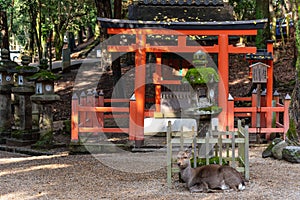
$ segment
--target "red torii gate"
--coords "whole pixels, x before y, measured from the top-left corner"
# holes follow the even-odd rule
[[[220,82],[218,94],[218,106],[222,107],[223,111],[219,114],[219,129],[224,131],[228,124],[227,118],[228,108],[227,100],[229,95],[228,79],[229,75],[229,54],[239,54],[256,53],[256,47],[237,47],[229,44],[229,36],[252,36],[257,35],[257,30],[264,28],[268,21],[267,19],[243,21],[209,22],[167,22],[146,21],[126,20],[102,18],[98,18],[101,24],[102,28],[107,28],[107,34],[123,34],[136,35],[136,41],[130,45],[112,45],[108,46],[108,52],[135,52],[135,92],[136,105],[135,112],[130,112],[130,128],[129,135],[131,140],[144,140],[145,95],[146,59],[146,52],[152,52],[156,54],[156,63],[161,65],[161,53],[166,52],[177,52],[194,53],[201,49],[209,53],[214,53],[218,54],[218,71],[220,78]],[[146,35],[175,35],[179,38],[176,46],[171,45],[167,46],[151,45],[146,43]],[[212,46],[187,46],[186,39],[187,36],[199,36],[197,35],[208,36],[217,36],[219,43]],[[269,75],[267,84],[266,107],[272,107],[273,77]],[[157,65],[156,72],[156,77],[157,83],[164,84],[179,84],[181,81],[163,81],[160,79],[161,73],[160,65]],[[156,103],[159,103],[160,86],[156,86]],[[273,74],[273,64],[270,60],[268,74]],[[267,51],[273,53],[273,47],[271,42],[267,46]],[[272,119],[266,119],[269,121]]]

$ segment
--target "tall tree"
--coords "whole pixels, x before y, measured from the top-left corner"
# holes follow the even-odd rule
[[[11,4],[11,0],[0,0],[0,35],[0,47],[9,50],[9,29],[8,24],[7,11],[8,11]]]
[[[270,30],[270,38],[276,42],[276,15],[273,3],[273,0],[269,0],[269,4],[270,20],[271,27]]]
[[[116,18],[120,19],[122,16],[122,0],[114,0],[114,12],[112,12],[111,0],[95,0],[97,8],[97,13],[99,17],[110,18]],[[122,74],[121,73],[120,57],[119,53],[112,53],[112,67],[114,84],[116,84],[120,79]],[[105,28],[100,27],[100,40],[101,42],[108,38],[108,36]],[[124,95],[123,93],[124,91],[120,89],[121,90],[116,91],[120,97]],[[111,14],[114,13],[114,15]]]
[[[1,33],[0,37],[1,41],[1,48],[5,48],[5,49],[9,50],[9,37],[8,28],[7,17],[7,13],[4,9],[3,11],[0,7],[0,21]]]
[[[99,17],[108,18],[112,18],[112,8],[110,0],[95,0],[95,2],[97,10],[97,16]],[[100,41],[104,41],[108,36],[106,30],[106,29],[100,27]]]
[[[256,0],[256,6],[255,13],[256,19],[262,19],[266,18],[269,19],[269,0]],[[258,30],[258,33],[256,37],[256,45],[258,48],[262,48],[265,47],[265,41],[270,38],[269,32],[270,34],[270,30],[269,26],[266,26],[266,28],[261,30]]]
[[[293,13],[293,17],[294,23],[296,27],[295,35],[296,39],[295,52],[296,62],[295,60],[296,70],[296,78],[295,76],[296,81],[292,96],[292,102],[290,111],[290,116],[291,120],[294,120],[294,124],[295,123],[298,130],[298,134],[300,135],[300,81],[299,83],[300,77],[300,22],[299,18],[300,14],[300,0],[295,0],[292,5]]]
[[[112,56],[116,58],[113,59],[112,67],[113,71],[114,83],[115,84],[119,81],[122,75],[121,70],[120,56],[119,53],[114,53],[112,54],[116,54]],[[121,18],[122,12],[122,0],[115,0],[114,3],[114,18],[119,19]],[[119,94],[121,92],[120,90]]]

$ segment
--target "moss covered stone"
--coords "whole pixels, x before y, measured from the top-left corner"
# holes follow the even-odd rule
[[[49,71],[45,70],[40,70],[40,71],[29,77],[28,78],[29,80],[42,81],[53,81],[57,80],[62,77],[59,75],[57,75]]]
[[[283,159],[293,163],[300,163],[300,146],[287,146],[289,147],[285,147],[282,151],[282,153]]]
[[[206,84],[212,81],[213,82],[219,82],[219,78],[218,74],[214,68],[210,67],[203,67],[201,68],[192,68],[188,70],[184,78],[183,77],[183,82],[187,82],[192,85],[197,85]]]

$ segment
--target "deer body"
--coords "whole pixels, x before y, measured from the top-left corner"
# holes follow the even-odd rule
[[[179,165],[182,180],[186,183],[188,188],[189,188],[190,192],[207,192],[213,189],[219,189],[226,190],[228,189],[241,190],[245,189],[245,185],[242,177],[240,173],[233,168],[228,166],[224,166],[215,164],[207,165],[195,168],[192,168],[190,162],[190,157],[191,153],[186,151],[184,152],[179,152],[178,157],[178,167]]]

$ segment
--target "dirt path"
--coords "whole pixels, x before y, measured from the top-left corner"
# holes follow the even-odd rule
[[[15,199],[113,199],[211,199],[289,199],[299,199],[300,193],[300,186],[299,165],[271,159],[261,159],[262,148],[258,147],[250,149],[250,180],[245,191],[239,192],[232,191],[223,193],[194,194],[190,194],[183,183],[179,183],[176,177],[174,177],[172,188],[168,188],[166,182],[166,167],[159,168],[155,171],[142,173],[126,172],[124,171],[138,171],[143,167],[157,167],[163,163],[162,154],[157,155],[157,159],[151,154],[136,153],[132,156],[139,159],[132,163],[127,154],[117,155],[110,154],[94,156],[92,155],[70,155],[44,156],[34,157],[11,153],[4,152],[0,152],[0,200]],[[112,164],[116,169],[121,162],[124,170],[122,171],[116,170],[106,166]],[[107,159],[109,164],[103,161]],[[132,166],[137,166],[136,169]]]

